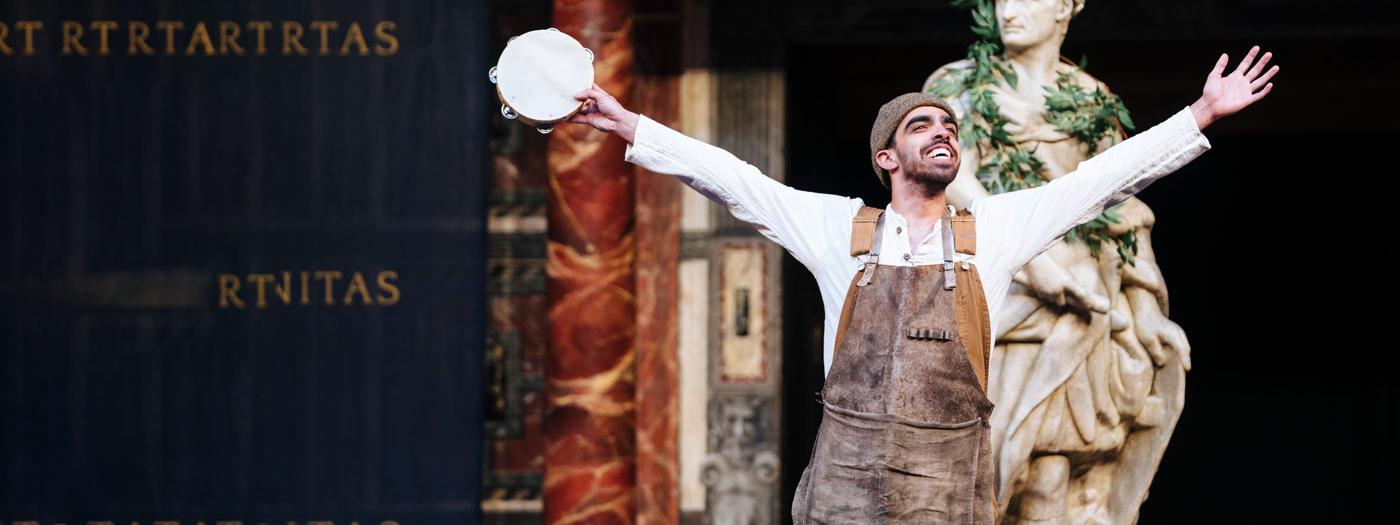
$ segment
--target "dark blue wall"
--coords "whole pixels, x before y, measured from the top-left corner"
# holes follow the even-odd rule
[[[486,77],[488,53],[486,2],[288,1],[191,2],[154,0],[141,2],[0,2],[10,55],[0,54],[0,408],[0,523],[161,520],[238,520],[248,523],[320,520],[366,524],[477,523],[479,519],[487,122],[496,104]],[[219,21],[237,22],[246,55],[184,56],[197,22],[205,22],[217,47]],[[147,22],[156,56],[128,55],[129,21]],[[62,22],[82,23],[88,56],[62,55]],[[309,55],[282,55],[282,21],[299,22]],[[351,22],[359,22],[370,53],[338,54]],[[270,274],[279,282],[289,272],[289,302],[267,285],[259,308],[254,274]],[[175,56],[165,56],[158,20],[182,21]],[[33,55],[24,55],[19,20],[41,21]],[[249,21],[270,20],[266,55],[257,56]],[[98,55],[96,20],[116,20],[107,56]],[[242,308],[220,302],[220,278],[238,280]],[[325,304],[327,280],[308,272],[307,304],[302,304],[301,272],[341,271]],[[373,33],[380,21],[393,21],[397,50],[382,57],[389,44]],[[335,21],[324,56],[311,20]],[[366,281],[363,294],[352,283],[356,272]]]

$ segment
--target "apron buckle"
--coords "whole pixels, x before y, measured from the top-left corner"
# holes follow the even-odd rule
[[[870,258],[865,263],[862,276],[857,285],[857,287],[864,287],[870,284],[872,280],[877,266],[878,256],[872,253]]]

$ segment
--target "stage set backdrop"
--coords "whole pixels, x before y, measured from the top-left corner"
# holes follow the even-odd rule
[[[481,2],[340,0],[206,2],[17,0],[0,3],[0,188],[4,216],[0,247],[0,523],[214,523],[457,524],[478,522],[481,479],[486,133],[495,97],[487,78],[487,5]]]
[[[822,302],[808,270],[748,225],[672,178],[625,165],[621,141],[566,125],[547,135],[503,118],[486,72],[512,36],[556,25],[595,51],[599,84],[651,119],[722,148],[796,189],[855,196],[882,207],[890,196],[869,171],[866,140],[877,107],[898,93],[921,90],[939,68],[966,58],[976,35],[965,2],[944,0],[422,0],[76,1],[0,0],[0,505],[0,525],[150,524],[407,525],[446,523],[783,523],[822,416],[812,394],[822,388]],[[1400,70],[1384,58],[1400,46],[1400,5],[1392,1],[1059,0],[1079,7],[1060,52],[1121,96],[1140,132],[1191,103],[1216,57],[1264,43],[1284,68],[1269,99],[1209,129],[1212,151],[1138,195],[1156,215],[1149,246],[1171,291],[1170,317],[1189,337],[1192,360],[1174,427],[1141,506],[1114,510],[1143,522],[1370,522],[1389,514],[1400,424],[1393,356],[1368,328],[1389,326],[1343,293],[1385,283],[1363,271],[1388,237],[1355,198],[1378,192],[1400,130]]]

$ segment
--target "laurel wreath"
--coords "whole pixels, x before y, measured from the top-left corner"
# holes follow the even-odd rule
[[[963,140],[990,154],[984,155],[976,173],[978,180],[993,194],[1035,187],[1048,182],[1043,164],[1032,152],[1015,143],[1005,127],[1009,122],[1001,113],[991,88],[1003,82],[1015,90],[1018,76],[1000,56],[1003,50],[992,0],[952,0],[952,6],[969,9],[973,20],[972,31],[978,38],[969,47],[968,56],[971,66],[954,70],[931,86],[927,91],[944,98],[951,98],[963,93],[969,94],[971,119],[963,124]],[[1136,129],[1120,97],[1098,87],[1091,93],[1074,82],[1075,70],[1058,74],[1054,87],[1045,86],[1046,121],[1083,144],[1089,156],[1094,155],[1101,140],[1109,136],[1115,144],[1124,135],[1123,128]],[[1117,236],[1110,232],[1110,225],[1118,223],[1121,203],[1104,210],[1099,216],[1070,230],[1065,237],[1072,242],[1084,242],[1096,258],[1105,243],[1113,243],[1124,261],[1134,266],[1138,243],[1131,229]],[[1088,65],[1085,58],[1073,67],[1082,71]]]

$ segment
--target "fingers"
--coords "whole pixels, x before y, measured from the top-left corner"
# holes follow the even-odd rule
[[[1250,83],[1251,90],[1255,90],[1269,82],[1272,77],[1279,71],[1280,67],[1276,65],[1271,68],[1261,77]]]
[[[1225,68],[1228,63],[1228,54],[1222,54],[1215,65],[1211,73],[1210,77],[1218,77],[1222,75]]]
[[[1250,103],[1257,101],[1265,97],[1272,90],[1273,84],[1268,82],[1261,91],[1251,96]]]
[[[1086,311],[1091,311],[1101,313],[1107,313],[1109,310],[1109,302],[1107,298],[1087,291],[1077,284],[1072,284],[1065,287],[1062,297],[1059,297],[1061,306],[1068,302]]]
[[[1251,47],[1251,49],[1243,59],[1232,74],[1238,75],[1243,73],[1251,65],[1257,54],[1260,49],[1258,45]]]
[[[578,100],[593,99],[598,99],[608,95],[600,89],[597,88],[595,83],[595,87],[584,89],[573,96]]]
[[[1268,63],[1272,56],[1272,52],[1266,52],[1261,58],[1249,71],[1246,75],[1246,79],[1254,79],[1262,72]]]
[[[601,116],[594,114],[584,114],[580,112],[575,114],[565,121],[568,123],[585,124],[595,128],[596,129],[602,129],[600,125],[602,120]]]
[[[605,99],[611,97],[608,93],[595,83],[593,83],[590,87],[583,90],[574,95],[575,98],[579,100],[590,98],[597,100]]]

